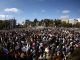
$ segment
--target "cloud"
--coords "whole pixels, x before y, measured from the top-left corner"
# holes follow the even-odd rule
[[[78,18],[77,19],[80,23],[80,18]]]
[[[1,18],[4,18],[6,16],[4,15],[0,15]]]
[[[63,9],[62,13],[66,14],[71,12],[68,10],[64,10]]]
[[[69,18],[69,15],[63,15],[65,16],[61,16],[60,18]]]
[[[7,8],[5,9],[4,10],[4,11],[9,12],[14,12],[15,13],[19,11],[19,9],[15,8]]]
[[[1,14],[0,17],[1,20],[3,20],[11,18],[11,15],[7,15]]]

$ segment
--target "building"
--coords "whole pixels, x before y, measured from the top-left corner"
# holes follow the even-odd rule
[[[76,24],[78,21],[79,20],[73,19],[69,19],[69,23],[74,24]]]
[[[64,22],[69,23],[69,19],[67,18],[61,18],[61,21]]]
[[[10,29],[16,28],[16,20],[14,19],[9,19],[10,25]]]
[[[5,20],[0,20],[2,23],[0,23],[1,26],[0,29],[11,29],[16,28],[16,20],[14,19],[9,19]]]

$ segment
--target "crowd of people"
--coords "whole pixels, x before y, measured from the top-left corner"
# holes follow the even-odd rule
[[[74,50],[77,50],[75,49],[80,48],[80,34],[79,32],[75,32],[74,29],[64,28],[43,28],[41,29],[28,29],[16,30],[0,31],[0,60],[67,60],[68,56],[74,52]]]

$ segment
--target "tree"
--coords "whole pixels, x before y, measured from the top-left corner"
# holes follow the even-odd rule
[[[34,26],[37,26],[38,20],[36,19],[34,19]]]
[[[0,20],[0,29],[3,29],[3,22],[4,21]]]
[[[31,23],[31,21],[29,20],[25,20],[25,27],[30,27]]]
[[[61,26],[62,23],[61,20],[57,19],[54,20],[55,26]]]
[[[10,21],[6,20],[2,21],[1,19],[0,21],[0,29],[9,29],[10,27]]]

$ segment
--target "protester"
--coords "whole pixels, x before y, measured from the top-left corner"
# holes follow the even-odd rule
[[[0,59],[3,60],[3,59],[6,60],[67,60],[67,57],[75,51],[73,50],[75,50],[80,47],[80,34],[79,32],[75,32],[73,29],[65,28],[45,28],[41,29],[29,29],[15,30],[11,30],[4,32],[6,31],[0,31]]]

